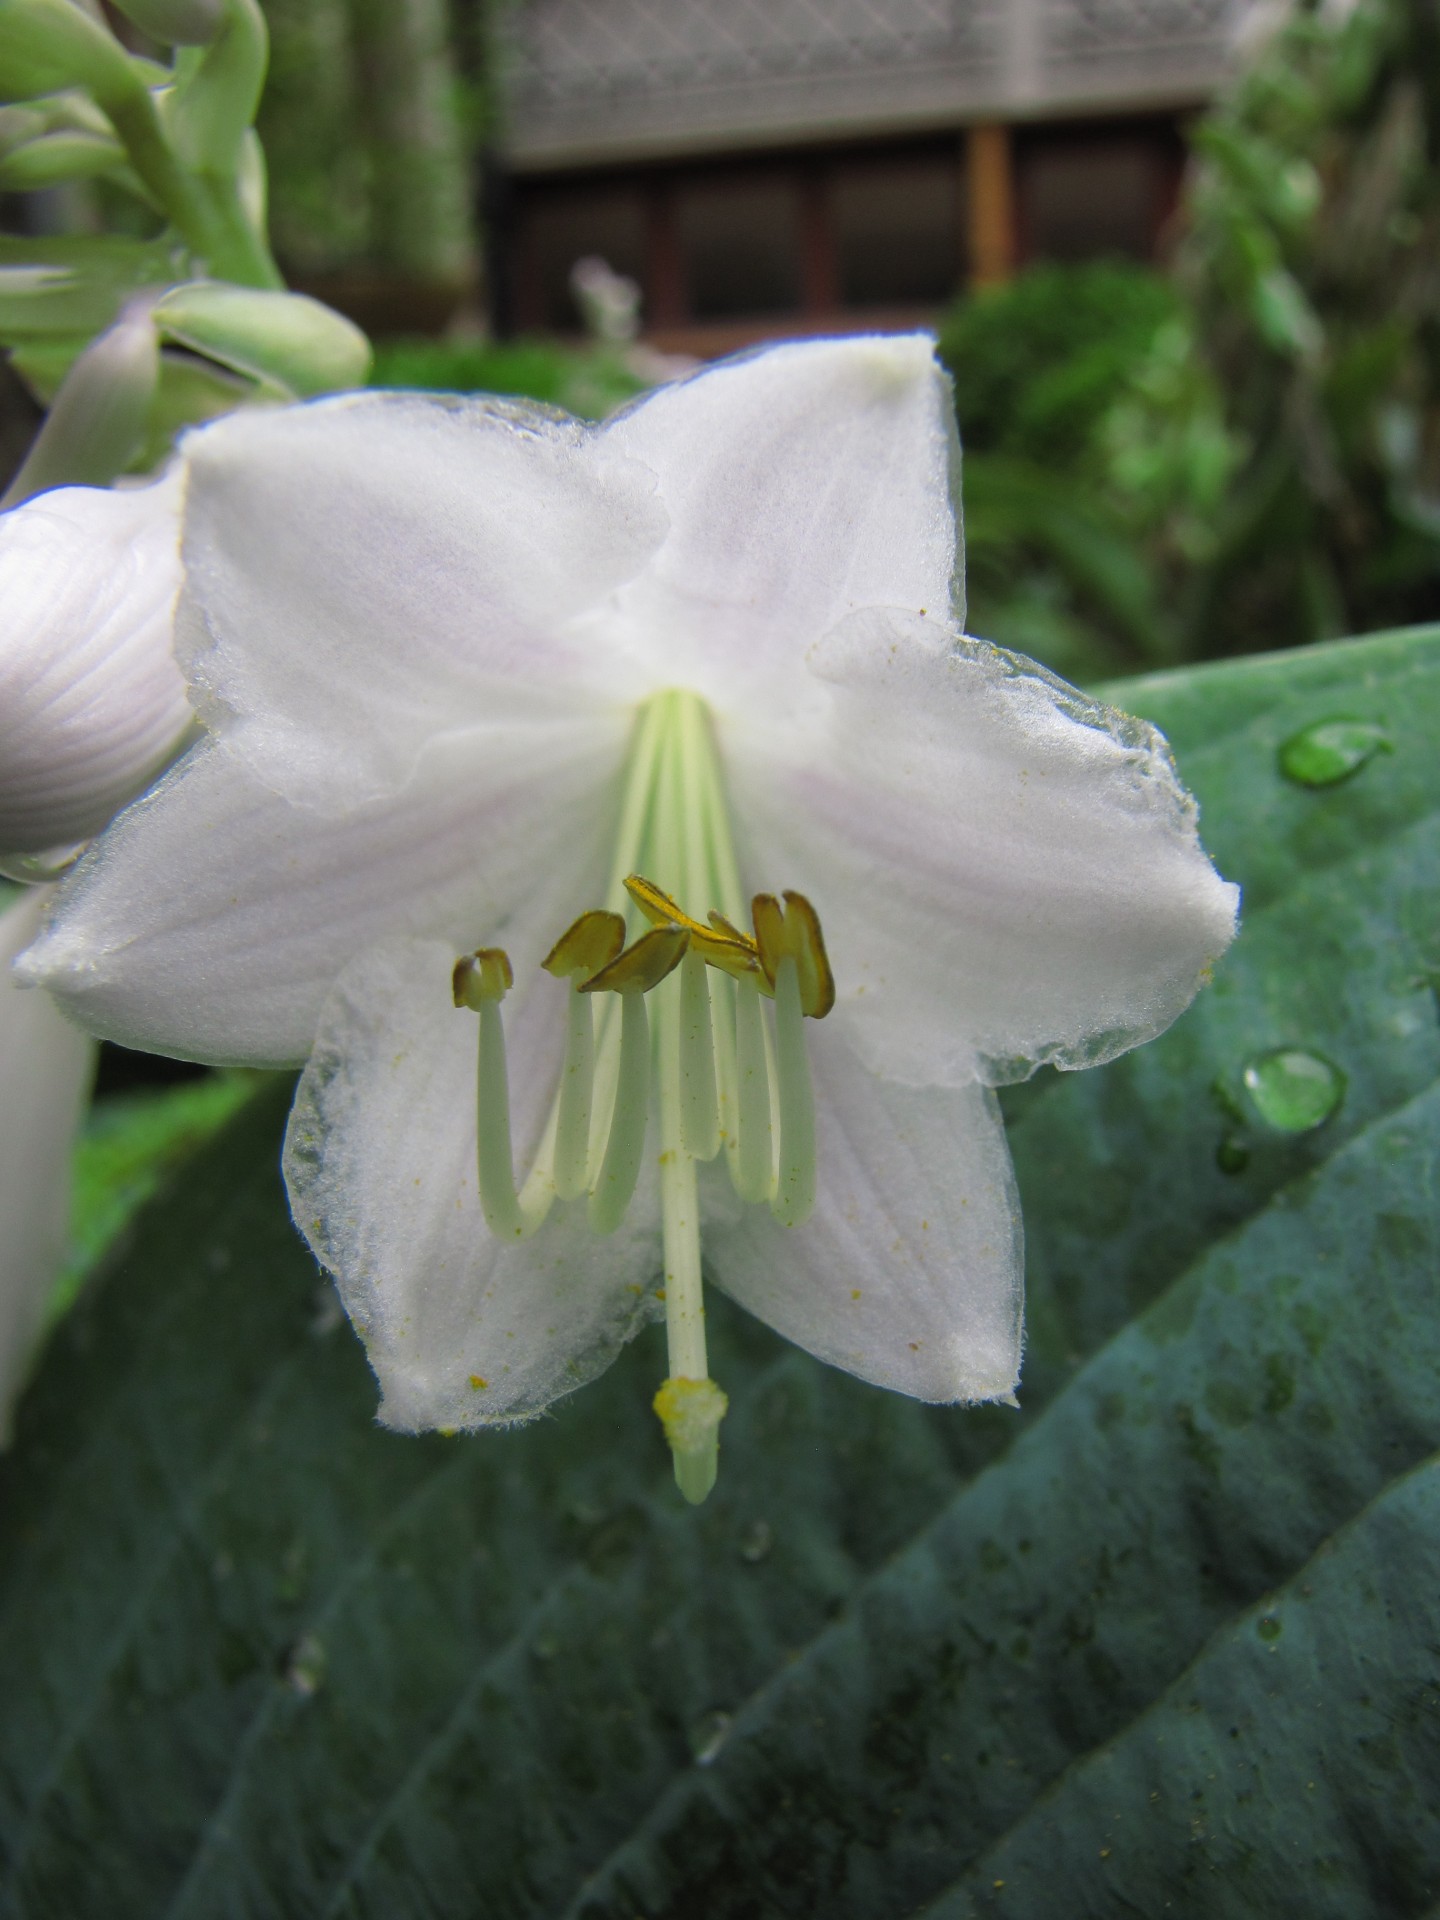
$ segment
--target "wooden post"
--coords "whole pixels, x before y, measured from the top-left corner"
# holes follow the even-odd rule
[[[649,181],[646,197],[646,225],[644,319],[647,330],[683,325],[690,317],[676,213],[674,185],[662,175]]]
[[[806,167],[801,173],[800,186],[802,311],[809,320],[832,319],[840,305],[840,285],[837,254],[830,212],[829,177],[822,165]]]
[[[967,136],[968,224],[971,284],[976,288],[1003,284],[1013,277],[1017,260],[1016,201],[1011,128],[1002,122],[972,125]]]

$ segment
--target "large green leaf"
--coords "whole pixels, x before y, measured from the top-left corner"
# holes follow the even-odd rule
[[[713,1365],[731,1394],[719,1490],[699,1512],[679,1503],[648,1404],[661,1355],[648,1337],[550,1420],[513,1435],[405,1441],[370,1426],[374,1394],[357,1346],[285,1223],[274,1164],[284,1101],[266,1092],[142,1219],[55,1339],[0,1480],[0,1913],[61,1919],[568,1915],[571,1920],[1004,1915],[1411,1916],[1440,1900],[1440,1387],[1434,1149],[1440,1105],[1437,734],[1440,634],[1422,633],[1129,683],[1121,697],[1170,731],[1220,867],[1246,885],[1245,930],[1210,991],[1164,1040],[1093,1074],[1040,1076],[1008,1100],[1029,1236],[1031,1337],[1020,1413],[922,1409],[821,1368],[716,1301]],[[1285,1052],[1309,1056],[1344,1097],[1321,1125],[1283,1132],[1262,1064]],[[1279,749],[1307,727],[1338,722],[1315,748],[1384,744],[1341,782],[1306,788],[1281,774]]]

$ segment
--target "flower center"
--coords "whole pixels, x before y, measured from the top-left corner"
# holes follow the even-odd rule
[[[587,910],[561,935],[542,966],[569,983],[564,1066],[534,1166],[516,1189],[501,1001],[514,981],[508,955],[483,948],[455,966],[454,999],[479,1013],[477,1172],[483,1216],[497,1237],[523,1239],[537,1230],[556,1202],[585,1204],[591,1230],[613,1232],[625,1216],[639,1179],[651,1113],[657,1118],[669,1375],[655,1398],[681,1490],[693,1503],[704,1499],[715,1481],[725,1396],[707,1374],[696,1167],[722,1154],[735,1190],[744,1202],[768,1206],[781,1225],[800,1226],[813,1210],[816,1183],[814,1106],[802,1021],[828,1013],[835,994],[818,918],[802,894],[756,895],[750,903],[751,934],[741,930],[746,915],[711,719],[698,696],[673,690],[652,698],[641,712],[627,762],[608,897],[626,907]],[[705,922],[691,916],[687,904],[707,909]]]

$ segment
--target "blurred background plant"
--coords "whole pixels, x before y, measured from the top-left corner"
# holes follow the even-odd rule
[[[13,505],[56,484],[101,484],[157,466],[180,428],[252,401],[291,399],[359,384],[369,368],[369,344],[353,323],[316,301],[286,291],[268,245],[265,161],[253,123],[266,72],[267,26],[255,0],[125,0],[112,16],[78,0],[6,0],[0,21],[0,189],[20,202],[19,233],[0,234],[0,346],[45,418],[0,504]]]
[[[1350,8],[1287,9],[1192,135],[1192,154],[1170,272],[1113,264],[1040,268],[960,303],[941,324],[941,350],[954,374],[965,453],[972,626],[1078,677],[1285,646],[1433,617],[1440,609],[1440,34],[1435,9],[1400,0],[1364,0]]]
[[[1252,8],[1233,78],[1187,128],[1189,162],[1155,260],[1040,260],[1015,276],[982,273],[971,249],[971,289],[937,315],[942,352],[954,376],[964,450],[971,626],[1082,681],[1145,667],[1303,643],[1428,617],[1440,609],[1440,26],[1435,7],[1410,0],[1298,0]],[[269,223],[287,279],[339,307],[377,337],[377,383],[528,395],[596,418],[679,367],[656,349],[677,339],[644,309],[635,281],[584,252],[588,205],[599,253],[612,174],[577,176],[568,274],[572,333],[510,330],[508,287],[559,200],[535,200],[529,226],[512,218],[515,186],[502,162],[514,115],[513,0],[269,0],[270,77],[257,123],[270,159]],[[15,368],[43,404],[91,331],[118,317],[127,297],[195,271],[200,239],[158,201],[93,93],[73,86],[0,109],[0,191],[43,187],[40,238],[0,236],[0,336]],[[162,304],[160,397],[131,465],[151,465],[176,425],[231,403],[258,376]],[[218,56],[204,44],[146,72],[161,126],[183,139],[187,101]],[[230,130],[237,204],[261,193],[254,133]],[[276,284],[267,252],[221,263],[229,278]],[[158,55],[139,6],[127,10],[131,62]],[[271,367],[266,392],[314,390],[306,367]],[[718,336],[713,351],[801,323],[759,323]],[[264,36],[253,6],[238,8],[253,70]],[[646,274],[645,305],[664,305],[664,275]],[[609,302],[587,295],[582,278],[599,273]]]

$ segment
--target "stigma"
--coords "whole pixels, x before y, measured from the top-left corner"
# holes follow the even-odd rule
[[[710,715],[694,694],[661,694],[643,709],[627,765],[611,893],[625,909],[589,908],[561,933],[540,965],[566,983],[564,1061],[533,1166],[516,1181],[502,1004],[515,979],[509,956],[499,948],[481,948],[456,962],[454,1002],[478,1013],[477,1180],[485,1226],[500,1239],[522,1240],[538,1230],[556,1204],[584,1208],[590,1230],[602,1236],[618,1228],[635,1197],[649,1142],[658,1161],[669,1374],[654,1398],[682,1495],[698,1504],[715,1484],[725,1394],[709,1379],[706,1353],[697,1168],[721,1158],[741,1202],[766,1207],[784,1227],[800,1228],[814,1209],[816,1190],[815,1116],[804,1021],[823,1018],[834,1006],[835,988],[818,915],[804,894],[753,894],[747,931]],[[640,854],[667,885],[638,870]]]

